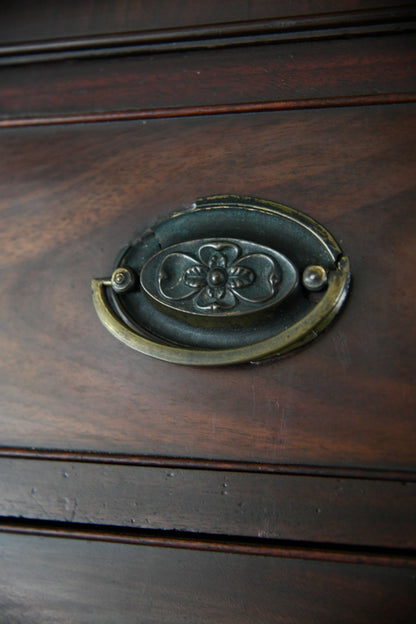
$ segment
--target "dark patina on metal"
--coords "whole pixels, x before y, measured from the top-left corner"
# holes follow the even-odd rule
[[[144,266],[140,274],[140,280],[143,290],[150,298],[172,310],[192,315],[216,317],[238,316],[259,312],[277,304],[289,296],[297,285],[298,277],[296,268],[286,257],[272,249],[256,243],[234,239],[219,239],[213,238],[185,242],[170,246],[152,257]]]
[[[342,306],[347,293],[350,279],[348,260],[331,234],[311,217],[275,202],[248,197],[229,195],[208,197],[197,200],[190,209],[175,213],[128,246],[119,256],[112,278],[92,281],[93,299],[99,318],[111,333],[134,349],[161,359],[183,364],[218,365],[261,360],[286,353],[312,340],[326,327]]]

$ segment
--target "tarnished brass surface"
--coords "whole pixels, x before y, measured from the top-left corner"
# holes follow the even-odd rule
[[[176,213],[127,248],[119,258],[112,278],[92,280],[93,301],[101,322],[114,336],[133,349],[160,359],[181,364],[211,366],[257,361],[285,354],[309,342],[325,329],[340,309],[347,295],[350,279],[349,261],[329,232],[311,218],[290,208],[268,201],[235,196],[201,198],[187,211]]]
[[[274,250],[264,246],[245,241],[232,239],[203,239],[176,244],[166,248],[150,258],[141,271],[140,280],[143,290],[155,301],[171,309],[194,315],[217,317],[230,317],[259,312],[282,301],[293,292],[298,280],[297,270],[288,259]]]

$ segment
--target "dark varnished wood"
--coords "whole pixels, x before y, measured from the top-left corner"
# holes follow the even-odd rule
[[[223,552],[193,550],[177,548],[152,547],[102,541],[50,538],[2,533],[0,537],[2,567],[5,571],[0,598],[2,616],[5,622],[44,624],[73,621],[88,624],[93,620],[103,622],[173,624],[185,622],[212,623],[295,622],[299,623],[350,622],[412,623],[415,607],[414,570],[404,568],[399,562],[389,567],[313,559],[289,558],[274,556],[263,556],[261,547],[257,548],[256,556]]]
[[[235,46],[296,41],[386,34],[390,32],[401,33],[415,30],[416,10],[410,5],[404,6],[313,15],[304,15],[285,18],[274,18],[161,29],[72,37],[6,44],[0,45],[0,66],[89,58],[98,58],[136,54],[155,54],[172,51],[221,48]]]
[[[4,155],[1,182],[3,293],[2,351],[9,355],[1,377],[2,445],[30,446],[263,462],[414,470],[413,308],[412,249],[414,182],[409,174],[414,160],[415,108],[404,105],[187,119],[3,131],[2,150]],[[354,280],[350,302],[339,320],[318,342],[290,357],[264,366],[206,370],[176,367],[141,356],[118,343],[101,327],[91,306],[89,278],[109,273],[116,253],[133,235],[173,209],[190,204],[197,195],[231,191],[269,197],[306,211],[329,227],[351,258]]]
[[[0,457],[10,459],[31,459],[90,463],[126,466],[138,466],[206,470],[222,470],[236,472],[250,472],[255,473],[335,477],[336,478],[356,478],[360,479],[409,482],[416,482],[416,473],[411,470],[386,470],[355,467],[303,464],[280,464],[261,462],[251,462],[227,459],[216,459],[174,456],[129,454],[130,453],[110,453],[82,450],[67,450],[47,448],[5,446],[0,448]]]
[[[153,2],[146,0],[137,1],[129,0],[119,3],[116,11],[112,0],[74,0],[70,3],[62,3],[58,11],[54,0],[43,0],[41,10],[30,0],[5,0],[2,4],[2,20],[0,24],[0,42],[11,44],[47,40],[101,35],[108,33],[119,33],[144,32],[156,29],[174,29],[186,27],[226,24],[232,22],[251,21],[302,16],[304,20],[317,15],[333,13],[335,20],[338,13],[358,11],[362,12],[378,10],[406,5],[402,0],[325,0],[293,0],[289,3],[277,3],[273,0],[257,0],[253,2],[234,0],[223,2],[219,0],[212,0],[208,3],[196,2],[192,0],[158,0],[157,11]],[[349,20],[354,21],[354,13]]]
[[[327,544],[322,545],[310,543],[259,539],[246,537],[242,539],[211,535],[164,531],[151,531],[113,527],[101,527],[75,523],[56,523],[52,522],[2,519],[0,523],[0,534],[84,540],[92,542],[106,542],[114,544],[125,544],[135,546],[145,546],[230,554],[247,555],[293,559],[366,565],[413,570],[416,568],[416,561],[411,551],[399,549],[387,549],[334,546]]]
[[[2,2],[0,28],[0,269],[1,281],[0,330],[0,621],[5,623],[114,622],[178,623],[259,622],[413,622],[415,607],[415,427],[414,356],[415,348],[413,259],[416,137],[414,7],[395,0],[196,2],[186,0],[118,2],[88,0],[58,3]],[[241,192],[284,202],[322,221],[340,242],[352,261],[353,283],[350,301],[334,325],[310,347],[279,361],[220,370],[180,368],[139,355],[120,344],[102,328],[91,305],[90,277],[109,275],[117,251],[157,219],[205,194]]]
[[[387,482],[377,480],[257,474],[222,471],[122,466],[15,459],[1,459],[0,474],[7,475],[0,483],[0,517],[19,518],[180,531],[287,540],[409,549],[416,547],[416,483]]]
[[[175,107],[151,109],[138,109],[126,111],[114,111],[41,116],[21,117],[15,117],[0,119],[0,128],[10,128],[55,125],[123,121],[145,121],[157,119],[172,119],[186,117],[243,113],[287,111],[310,109],[335,108],[357,106],[368,106],[403,103],[416,103],[416,93],[392,93],[361,96],[347,96],[323,98],[315,98],[291,100],[281,100],[257,103],[245,103],[220,105],[206,105],[186,107]]]
[[[1,68],[0,113],[2,122],[7,124],[16,119],[44,118],[68,115],[102,115],[119,112],[132,115],[131,111],[162,111],[159,115],[167,116],[169,108],[181,108],[219,106],[226,108],[238,104],[250,104],[255,108],[263,103],[312,99],[317,98],[323,107],[325,98],[349,98],[399,93],[415,94],[416,49],[413,35],[370,37],[285,44],[277,46],[251,46],[235,49],[170,53],[160,55],[50,63],[6,68]]]

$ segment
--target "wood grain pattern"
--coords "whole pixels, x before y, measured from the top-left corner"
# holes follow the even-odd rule
[[[257,45],[321,39],[325,40],[337,38],[371,36],[392,33],[407,33],[415,30],[416,10],[409,5],[403,7],[313,15],[305,15],[286,18],[274,18],[151,30],[105,34],[24,42],[0,45],[0,66],[26,64],[90,58],[103,58],[136,54],[155,54],[180,51],[204,50],[234,46]]]
[[[35,521],[2,519],[0,523],[0,533],[24,536],[34,536],[129,545],[220,553],[269,557],[348,564],[370,565],[379,567],[398,568],[412,570],[416,569],[416,559],[412,556],[412,552],[399,549],[368,549],[364,548],[323,545],[309,543],[259,539],[246,537],[242,539],[221,536],[163,531],[147,531],[127,528],[90,526],[84,524]]]
[[[8,518],[40,519],[54,521],[180,531],[286,540],[408,549],[416,547],[416,483],[386,482],[376,480],[255,474],[220,471],[99,465],[78,463],[2,459],[0,463],[0,474],[4,475],[0,482],[0,516]]]
[[[188,1],[75,0],[68,2],[3,1],[0,24],[0,279],[0,622],[5,624],[168,623],[411,623],[415,614],[416,436],[414,271],[416,130],[415,7],[397,0]],[[109,275],[119,249],[169,212],[189,205],[200,195],[237,192],[276,200],[308,213],[328,227],[351,258],[354,284],[345,310],[319,340],[291,356],[262,364],[208,370],[175,366],[142,356],[116,341],[98,322],[91,300],[90,278]]]
[[[47,624],[66,622],[89,623],[93,619],[104,624],[116,621],[125,624],[139,621],[154,624],[191,622],[212,623],[295,622],[299,623],[350,622],[412,623],[415,608],[414,571],[399,566],[389,568],[367,565],[261,556],[261,548],[256,556],[167,548],[136,546],[126,544],[17,535],[2,533],[0,537],[2,568],[6,570],[0,594],[1,612],[5,622]]]
[[[414,181],[409,174],[415,160],[415,106],[405,105],[234,116],[2,131],[1,188],[3,299],[1,333],[2,364],[1,383],[2,445],[36,447],[312,465],[414,470],[415,426],[414,365],[414,281],[412,275],[412,243],[415,225]],[[263,366],[205,370],[178,367],[138,355],[113,339],[99,324],[90,301],[89,279],[109,273],[117,251],[137,233],[173,209],[190,204],[199,195],[232,191],[274,199],[308,212],[329,227],[351,258],[354,280],[350,301],[340,319],[320,340],[297,354]]]
[[[83,450],[67,450],[48,448],[6,446],[0,448],[0,458],[13,459],[27,459],[61,461],[103,464],[122,466],[136,466],[172,468],[177,469],[216,470],[270,474],[317,476],[341,478],[353,478],[371,480],[410,482],[416,482],[416,473],[411,470],[374,469],[355,467],[303,464],[281,464],[261,462],[236,461],[229,459],[216,459],[174,456],[129,454],[130,453],[111,453]]]
[[[149,109],[140,109],[125,111],[114,111],[41,116],[21,117],[12,117],[0,119],[0,128],[12,128],[55,125],[123,121],[145,121],[157,119],[172,119],[184,117],[249,113],[286,111],[310,109],[335,108],[357,106],[369,106],[416,102],[416,93],[392,93],[361,96],[347,96],[323,98],[315,98],[291,100],[279,100],[270,102],[208,105]]]
[[[161,55],[89,60],[1,68],[0,107],[0,118],[5,121],[12,119],[125,111],[238,104],[314,98],[346,97],[400,93],[416,93],[416,49],[412,35],[378,37],[296,43],[274,46],[251,46],[235,49],[170,53]]]
[[[322,0],[293,0],[289,3],[277,3],[273,0],[257,0],[253,2],[237,0],[229,0],[225,3],[219,0],[211,0],[207,3],[184,0],[158,0],[157,9],[151,0],[126,0],[118,4],[116,11],[112,0],[73,0],[70,4],[62,3],[58,11],[54,0],[43,0],[41,10],[29,0],[3,0],[2,5],[2,19],[0,23],[0,41],[4,43],[29,42],[62,38],[100,35],[104,33],[118,33],[156,29],[169,29],[210,24],[218,24],[246,20],[255,20],[296,16],[311,16],[324,13],[389,8],[406,4],[399,0]]]

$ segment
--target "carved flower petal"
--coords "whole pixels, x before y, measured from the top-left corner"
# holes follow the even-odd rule
[[[223,292],[219,293],[217,288],[206,287],[197,294],[194,300],[195,309],[216,312],[234,308],[237,303],[236,297],[234,295],[229,289],[223,287]],[[221,294],[221,296],[217,295]]]
[[[222,253],[215,251],[214,251],[209,258],[208,263],[209,269],[213,269],[217,267],[224,268],[227,266],[227,262],[226,258]]]
[[[162,296],[168,300],[177,301],[191,297],[195,294],[195,288],[200,288],[204,285],[192,286],[185,278],[185,274],[190,270],[200,265],[193,257],[183,253],[175,252],[170,254],[164,259],[159,268],[158,281],[159,291]]]
[[[240,255],[240,248],[235,244],[219,241],[205,244],[201,246],[198,253],[202,263],[211,268],[218,266],[224,268],[231,265]]]
[[[278,264],[272,257],[262,253],[250,254],[240,259],[234,266],[249,269],[254,274],[254,280],[248,284],[241,286],[236,286],[231,282],[232,278],[229,278],[230,286],[237,295],[239,299],[249,302],[261,302],[266,301],[272,297],[277,293],[282,276],[282,272]]]
[[[225,294],[226,294],[226,290],[225,286],[222,285],[218,286],[210,287],[213,292],[213,295],[217,301],[223,298],[224,298]]]
[[[236,298],[232,291],[228,288],[225,288],[222,296],[218,299],[218,303],[221,309],[230,309],[234,308],[237,304],[238,303]]]
[[[237,265],[234,265],[228,268],[228,282],[231,288],[241,288],[249,285],[253,283],[255,279],[255,275],[253,271],[249,268]]]
[[[207,282],[207,268],[200,264],[196,264],[189,267],[185,270],[184,277],[185,284],[193,288],[201,288],[205,286]]]

